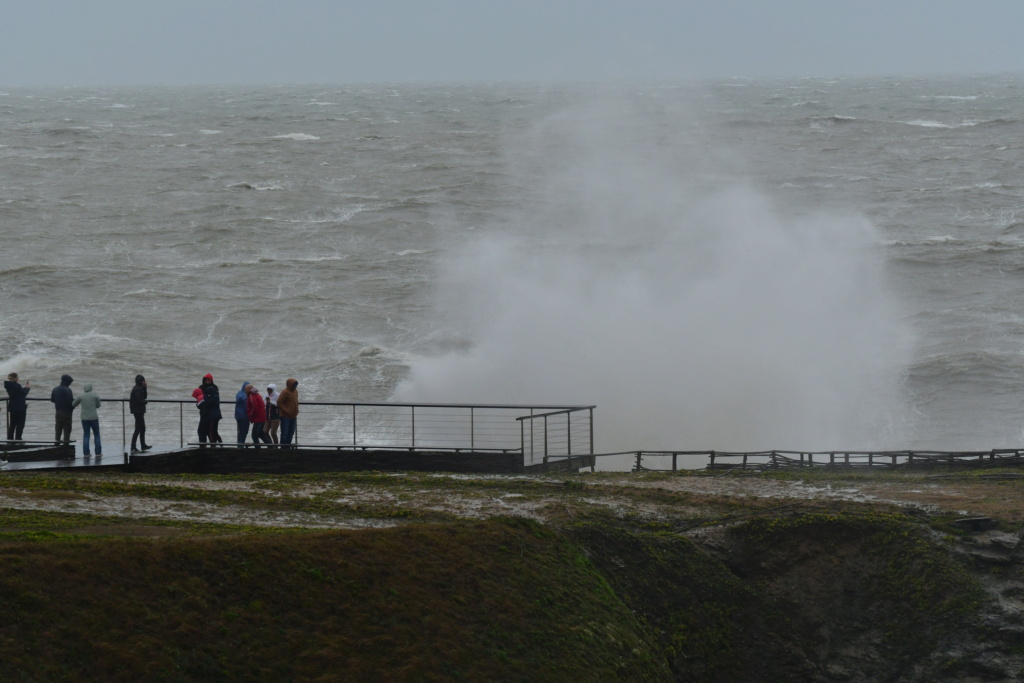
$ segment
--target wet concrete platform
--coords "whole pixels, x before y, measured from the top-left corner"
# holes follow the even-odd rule
[[[177,473],[212,474],[252,473],[278,474],[377,470],[382,471],[425,471],[499,473],[538,473],[572,471],[594,466],[594,455],[552,459],[548,462],[524,462],[519,453],[442,452],[425,450],[351,449],[341,447],[305,445],[290,449],[267,446],[255,448],[251,445],[239,447],[235,444],[224,444],[206,449],[193,446],[156,446],[145,452],[129,454],[119,448],[115,450],[106,449],[103,455],[82,456],[80,447],[76,447],[75,458],[12,460],[0,468],[0,472],[29,472],[73,470],[142,472],[172,474]]]
[[[45,460],[37,460],[17,461],[10,458],[6,465],[0,466],[0,472],[37,471],[75,469],[105,470],[109,469],[122,470],[128,462],[128,454],[119,447],[115,449],[108,449],[100,456],[93,454],[87,457],[82,454],[80,446],[76,446],[75,457]],[[178,452],[182,450],[179,446],[169,447],[154,446],[152,449],[132,456],[137,457]]]

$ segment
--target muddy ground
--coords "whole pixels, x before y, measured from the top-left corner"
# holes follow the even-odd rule
[[[1024,524],[1024,473],[1013,471],[918,472],[914,473],[817,471],[769,473],[587,473],[553,476],[357,473],[285,476],[255,475],[222,476],[41,473],[0,473],[0,509],[95,515],[109,518],[290,528],[362,528],[391,526],[417,521],[518,516],[553,523],[591,513],[656,522],[688,520],[705,524],[750,512],[786,506],[815,508],[835,504],[888,508],[895,507],[943,517],[993,517],[1012,529]]]

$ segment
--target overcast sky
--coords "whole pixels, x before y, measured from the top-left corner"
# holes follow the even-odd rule
[[[162,0],[0,0],[0,86],[246,83],[349,83],[430,81],[675,80],[703,77],[890,75],[1024,72],[1024,0]]]

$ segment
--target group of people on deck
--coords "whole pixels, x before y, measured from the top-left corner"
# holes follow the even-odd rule
[[[299,408],[297,388],[299,382],[293,378],[288,378],[284,391],[278,392],[275,384],[268,384],[266,399],[261,395],[258,388],[246,381],[235,397],[235,417],[237,425],[237,443],[242,444],[251,433],[252,443],[291,445],[295,437]],[[220,408],[221,402],[218,388],[211,373],[203,377],[201,385],[194,390],[192,394],[200,413],[198,433],[200,443],[223,443],[219,432],[219,423],[223,416]],[[277,434],[280,427],[280,442]]]
[[[254,385],[244,382],[235,399],[235,417],[238,427],[237,443],[243,444],[251,431],[252,443],[291,445],[295,439],[299,406],[296,379],[288,378],[284,391],[278,392],[274,383],[268,385],[265,399]],[[102,456],[98,411],[101,402],[91,383],[84,384],[84,393],[75,398],[70,386],[74,380],[69,374],[63,374],[59,386],[52,389],[50,400],[55,406],[55,440],[69,446],[74,408],[81,407],[80,415],[83,431],[83,455],[90,456],[93,436],[96,456]],[[217,428],[221,418],[219,390],[211,374],[206,374],[198,388],[192,394],[200,414],[198,437],[201,444],[223,443]],[[31,389],[29,380],[22,387],[17,373],[11,372],[4,384],[8,397],[7,440],[22,440],[27,413],[27,397]],[[145,413],[148,400],[148,390],[145,376],[136,375],[128,406],[136,424],[131,442],[131,453],[149,450],[151,446],[146,443]],[[280,442],[277,434],[280,427]]]
[[[76,398],[70,388],[73,378],[69,375],[63,374],[60,385],[52,390],[50,399],[56,406],[55,439],[69,445],[72,422],[72,414],[75,408],[81,407],[80,415],[83,431],[83,454],[89,457],[91,448],[90,435],[94,436],[96,456],[102,455],[102,447],[99,428],[98,409],[101,404],[100,398],[94,391],[91,383],[84,384],[84,392]],[[31,383],[26,381],[24,387],[20,383],[18,373],[11,372],[4,383],[4,387],[8,395],[7,408],[8,413],[7,426],[7,440],[22,440],[27,414],[27,397],[31,389]]]

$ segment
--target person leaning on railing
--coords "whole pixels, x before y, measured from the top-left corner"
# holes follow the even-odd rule
[[[291,445],[296,432],[297,418],[299,410],[299,405],[297,393],[298,381],[290,377],[286,382],[286,388],[280,392],[277,403],[280,420],[281,436],[280,445]]]
[[[74,380],[69,374],[63,374],[60,381],[60,385],[52,388],[50,400],[55,404],[55,441],[63,441],[65,446],[69,445],[72,428],[72,420],[74,396],[70,386]]]

